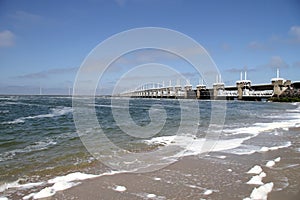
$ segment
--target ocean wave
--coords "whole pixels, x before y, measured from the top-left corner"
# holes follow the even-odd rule
[[[28,119],[45,118],[50,118],[59,116],[64,115],[65,115],[72,112],[74,110],[70,107],[59,107],[57,108],[52,108],[48,114],[44,114],[32,116],[22,117],[16,119],[12,121],[4,122],[1,124],[10,124],[23,123]]]
[[[1,124],[11,124],[24,123],[24,121],[25,123],[24,118],[19,118],[12,121],[4,122]]]
[[[254,136],[259,135],[257,134],[261,133],[274,130],[277,129],[284,129],[294,127],[298,124],[300,123],[300,118],[298,117],[297,119],[296,117],[288,120],[284,120],[271,122],[267,123],[256,123],[251,126],[238,128],[230,129],[231,128],[225,129],[222,131],[227,135],[248,134],[250,134]]]
[[[298,124],[300,124],[300,103],[296,102],[298,103],[292,103],[293,105],[297,105],[297,107],[293,109],[287,109],[284,111],[280,113],[273,113],[277,115],[267,115],[262,118],[267,119],[271,119],[273,120],[269,122],[259,123],[255,123],[246,127],[239,127],[235,128],[229,127],[225,129],[223,129],[223,132],[227,135],[248,134],[255,136],[261,133],[270,131],[278,129],[287,129],[293,127],[294,127]]]
[[[240,146],[246,140],[250,139],[250,137],[238,138],[232,139],[228,139],[215,141],[215,144],[211,147],[210,144],[208,149],[205,148],[205,143],[208,142],[205,138],[196,138],[195,136],[189,135],[179,135],[177,136],[165,136],[153,138],[148,140],[144,140],[145,144],[150,144],[165,146],[170,145],[179,147],[179,149],[183,149],[182,151],[177,154],[172,156],[177,158],[187,156],[194,155],[198,155],[203,153],[223,151],[236,148]]]
[[[0,110],[1,115],[2,114],[5,114],[11,112],[8,110]]]
[[[205,138],[196,138],[195,136],[187,135],[180,135],[176,136],[166,136],[156,137],[148,140],[144,140],[145,143],[149,145],[168,146],[168,145],[177,146],[183,150],[173,157],[181,157],[193,155],[198,155],[203,153],[216,152],[223,152],[230,153],[238,155],[247,155],[252,154],[257,152],[261,153],[263,152],[277,150],[283,148],[287,148],[293,144],[289,141],[285,142],[275,146],[266,147],[266,146],[261,147],[257,146],[246,145],[242,144],[247,140],[249,140],[255,136],[247,136],[238,138],[228,139],[221,139],[215,142],[214,146],[208,149],[204,149],[205,143],[207,142]]]
[[[36,142],[30,145],[29,145],[22,149],[16,149],[2,153],[0,155],[0,162],[3,161],[9,160],[14,158],[17,154],[23,153],[27,153],[31,152],[44,150],[49,148],[49,147],[57,144],[58,143],[50,139],[46,140],[48,141],[42,141]]]
[[[269,147],[265,147],[265,146],[260,149],[259,152],[263,152],[277,150],[279,149],[288,147],[292,145],[293,144],[289,141],[285,143],[286,144],[275,146]]]
[[[286,148],[290,146],[291,146],[292,143],[289,141],[286,142],[281,144],[280,144],[276,146],[266,147],[267,146],[259,147],[261,146],[246,145],[242,145],[237,148],[227,151],[225,152],[230,153],[238,155],[248,155],[256,153],[264,153],[264,152],[277,150],[282,148]]]
[[[295,108],[293,109],[287,109],[287,112],[295,112],[299,113],[300,111],[300,102],[295,102],[293,103],[290,104],[298,107]]]
[[[8,101],[4,102],[1,102],[0,106],[1,104],[1,106],[10,105],[25,105],[29,106],[34,105],[39,105],[37,104],[32,104],[20,102]]]
[[[11,100],[13,98],[9,97],[0,97],[0,100]]]

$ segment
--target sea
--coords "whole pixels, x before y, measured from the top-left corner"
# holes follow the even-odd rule
[[[189,176],[185,176],[185,183],[194,182],[190,187],[192,196],[185,199],[221,199],[226,197],[234,199],[276,199],[276,193],[281,197],[298,197],[300,189],[300,124],[300,103],[292,103],[232,101],[161,99],[95,97],[93,103],[87,106],[94,108],[99,127],[90,127],[88,121],[84,130],[78,128],[78,117],[74,117],[73,97],[69,96],[52,96],[42,95],[30,96],[2,95],[0,99],[0,199],[37,199],[51,196],[77,186],[87,179],[91,179],[114,174],[131,173],[147,173],[162,170],[175,163],[185,158],[203,159],[209,162],[218,163],[226,170],[226,182],[231,185],[230,176],[241,177],[233,180],[232,185],[242,185],[245,189],[228,191],[228,185],[217,184],[222,178],[214,180],[217,188],[207,188],[203,187],[205,179],[200,178],[199,171],[195,172],[197,176],[191,171]],[[155,194],[149,194],[140,199],[179,199],[167,193],[163,195]],[[213,134],[212,121],[216,120],[214,110],[222,109],[221,119],[217,118],[218,125],[217,132]],[[99,134],[105,137],[105,142],[94,141],[96,145],[91,147],[92,142],[86,142],[85,136],[93,140],[100,139]],[[126,191],[126,186],[116,186],[115,191],[122,192]],[[116,119],[117,113],[127,113],[126,117],[121,115]],[[210,171],[204,169],[202,177]],[[156,130],[150,134],[145,133],[150,130]],[[195,193],[198,183],[200,189]],[[202,148],[208,144],[209,148]],[[163,181],[163,177],[156,180]],[[81,98],[84,103],[84,97],[75,97]]]

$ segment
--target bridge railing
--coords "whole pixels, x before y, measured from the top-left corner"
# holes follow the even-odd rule
[[[238,95],[237,91],[233,90],[235,91],[229,91],[231,90],[227,91],[222,90],[218,92],[218,96],[233,96],[233,97]]]
[[[246,96],[272,96],[273,92],[273,90],[266,90],[262,91],[249,91],[249,95]]]

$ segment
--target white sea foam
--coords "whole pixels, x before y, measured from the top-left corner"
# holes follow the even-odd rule
[[[223,130],[223,132],[229,135],[246,134],[250,134],[254,136],[258,135],[260,133],[277,129],[287,128],[294,127],[294,125],[300,123],[300,119],[298,114],[296,115],[298,116],[293,119],[282,121],[278,121],[267,123],[256,123],[248,127],[245,127],[233,129],[227,129]]]
[[[215,146],[211,146],[213,147],[208,149],[203,149],[203,145],[207,142],[205,138],[197,138],[191,135],[180,135],[176,136],[168,136],[156,137],[149,140],[144,140],[148,144],[157,144],[165,146],[170,145],[177,146],[183,149],[185,149],[173,157],[178,157],[194,155],[198,155],[202,153],[206,153],[211,151],[215,152],[222,151],[239,147],[244,141],[250,138],[250,137],[232,139],[224,140],[213,141]],[[227,157],[222,156],[219,158],[223,159]]]
[[[263,152],[277,150],[283,148],[285,148],[291,146],[292,143],[289,141],[287,142],[283,145],[276,146],[270,147],[263,147],[258,151]]]
[[[79,172],[75,172],[64,176],[61,176],[48,180],[48,183],[52,183],[65,182],[70,182],[75,181],[88,179],[92,178],[99,177],[99,175],[87,174],[86,174]]]
[[[256,165],[250,169],[247,173],[250,174],[259,174],[263,171],[261,167],[262,166]]]
[[[159,196],[153,193],[138,193],[134,194],[136,193],[130,193],[137,196],[138,197],[140,198],[138,199],[152,199],[159,200],[163,200],[168,199],[164,196]]]
[[[12,182],[8,183],[4,183],[4,184],[0,186],[0,192],[3,192],[8,189],[15,188],[27,189],[30,188],[42,185],[44,183],[42,182],[31,183],[23,184],[19,184],[20,180],[19,180]]]
[[[55,190],[50,187],[47,187],[43,189],[37,193],[33,194],[33,199],[45,198],[48,197],[53,196],[56,192]]]
[[[50,118],[65,115],[72,112],[72,108],[70,107],[57,107],[59,108],[55,108],[51,109],[50,113],[46,114],[37,115],[33,116],[21,117],[16,119],[12,121],[4,122],[1,124],[10,124],[23,123],[28,119],[45,118]]]
[[[249,139],[254,137],[263,132],[274,130],[281,128],[293,127],[295,124],[300,123],[300,119],[299,117],[296,119],[292,119],[285,121],[274,122],[266,123],[256,123],[248,127],[245,127],[232,129],[228,128],[223,131],[229,135],[244,134],[249,135],[239,138],[231,139],[225,140],[227,139],[217,141],[213,149],[202,149],[203,144],[205,143],[205,139],[201,138],[196,138],[193,136],[187,135],[169,136],[165,136],[153,138],[144,142],[151,144],[157,144],[165,146],[168,145],[176,145],[186,149],[185,150],[184,153],[178,154],[182,156],[190,155],[194,155],[210,151],[222,151],[231,150],[228,152],[240,155],[247,154],[252,154],[256,152],[263,152],[268,151],[277,150],[281,148],[285,148],[291,146],[291,142],[289,141],[282,145],[269,147],[263,147],[255,149],[249,147],[245,145],[246,148],[237,148],[242,146],[243,142]]]
[[[232,135],[239,134],[251,134],[255,136],[256,135],[263,132],[279,129],[287,129],[296,125],[300,123],[300,119],[299,115],[300,111],[300,104],[293,104],[298,106],[298,107],[292,110],[288,110],[281,116],[265,116],[265,118],[273,118],[271,119],[278,118],[287,119],[288,117],[288,120],[278,120],[268,123],[256,123],[248,127],[234,128],[235,129],[230,128],[223,130],[224,133]]]
[[[33,198],[33,197],[35,194],[36,193],[31,193],[27,195],[22,198],[23,200],[27,200]]]
[[[205,190],[203,194],[205,195],[209,195],[213,193],[213,191],[208,189],[206,191]]]
[[[282,158],[278,157],[273,160],[268,161],[266,164],[267,167],[273,167],[278,161],[279,163],[281,159]]]
[[[280,157],[276,157],[278,158],[274,159],[275,162],[280,162],[281,158]]]
[[[13,98],[11,97],[0,97],[0,100],[11,100]]]
[[[29,195],[23,197],[24,200],[32,198],[35,199],[44,198],[49,197],[55,195],[57,191],[60,191],[68,189],[82,183],[78,181],[99,177],[101,176],[112,175],[120,173],[124,173],[124,171],[110,171],[112,172],[107,172],[99,175],[87,174],[85,174],[80,172],[76,172],[68,174],[64,176],[59,176],[54,178],[47,181],[47,184],[52,184],[52,186],[49,186],[44,188],[38,192],[29,194]]]
[[[128,189],[124,186],[118,186],[120,185],[117,186],[113,188],[115,191],[122,192],[126,191]]]
[[[226,157],[225,155],[220,155],[222,156],[216,156],[216,158],[223,159],[227,158]]]
[[[256,136],[261,133],[266,132],[270,132],[274,130],[275,130],[275,136],[277,132],[276,130],[279,129],[289,129],[290,127],[294,127],[298,124],[300,123],[300,119],[299,114],[293,118],[291,118],[287,120],[281,121],[276,121],[268,123],[256,123],[248,127],[236,128],[232,129],[228,128],[222,131],[226,133],[224,134],[229,136],[236,135],[241,135],[245,134],[248,135],[252,135],[251,138]],[[229,152],[240,155],[247,154],[252,154],[256,152],[263,152],[277,150],[283,148],[289,147],[292,143],[289,141],[284,144],[278,146],[266,147],[262,147],[259,149],[254,148],[248,145],[245,145],[245,148],[238,148],[233,151]]]
[[[267,200],[267,197],[268,193],[272,191],[274,185],[273,182],[269,182],[271,183],[267,183],[257,188],[254,188],[251,193],[250,198],[247,199],[256,200]]]
[[[262,182],[262,178],[258,175],[256,175],[252,177],[246,184],[261,185],[265,184]]]
[[[11,112],[8,110],[0,110],[0,114],[5,114]]]
[[[262,172],[258,175],[256,175],[251,178],[246,184],[261,185],[265,184],[262,182],[262,178],[266,177],[266,173]]]
[[[10,124],[23,123],[25,122],[23,118],[19,118],[12,121],[4,122],[1,124]]]
[[[8,189],[18,187],[19,185],[19,180],[9,183],[4,183],[4,184],[0,186],[0,192],[2,192]]]
[[[258,175],[263,178],[264,177],[266,177],[266,173],[264,172],[262,172]]]
[[[153,194],[147,194],[147,198],[154,198],[158,195]]]
[[[35,199],[44,198],[52,196],[58,191],[65,190],[77,185],[81,183],[79,182],[73,182],[76,181],[83,180],[92,178],[99,177],[99,175],[85,174],[80,172],[76,172],[63,176],[61,176],[48,180],[48,184],[53,184],[52,186],[46,187],[36,193],[32,193],[22,198],[25,199],[25,200],[31,198]]]
[[[272,161],[268,161],[266,164],[267,167],[272,167],[276,164],[275,163],[272,159]]]
[[[9,200],[7,197],[3,196],[2,197],[1,195],[0,200]]]

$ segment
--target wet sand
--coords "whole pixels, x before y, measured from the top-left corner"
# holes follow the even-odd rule
[[[274,187],[272,191],[268,196],[268,199],[300,199],[299,189],[300,171],[300,167],[288,167],[300,163],[296,156],[298,153],[288,148],[263,153],[256,153],[249,155],[236,155],[221,153],[212,153],[208,156],[202,158],[195,156],[185,157],[169,166],[163,169],[154,172],[138,174],[134,173],[129,173],[110,175],[84,181],[80,185],[64,191],[58,192],[55,196],[49,199],[229,199],[243,199],[250,196],[252,190],[258,185],[250,185],[245,183],[254,175],[245,173],[256,164],[262,166],[263,170],[267,175],[263,180],[263,183],[274,182]],[[279,156],[283,159],[272,168],[265,167],[266,162]],[[122,186],[126,187],[126,191],[116,191],[117,186]],[[284,188],[287,183],[288,187]],[[287,177],[287,181],[284,177]]]

